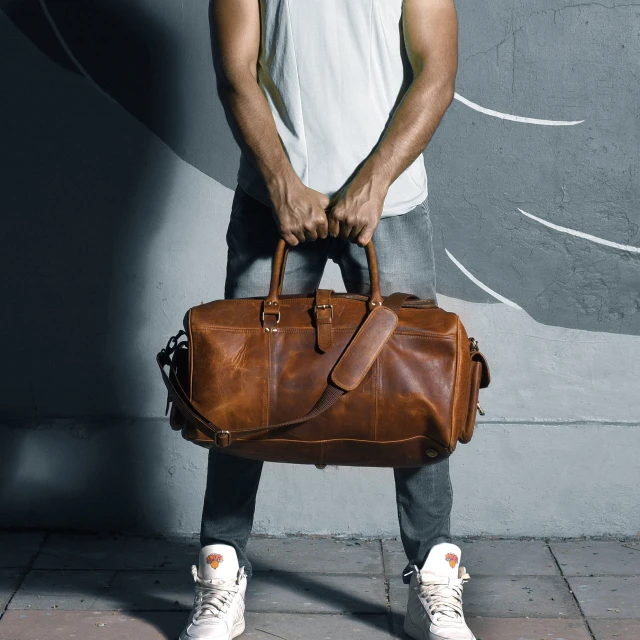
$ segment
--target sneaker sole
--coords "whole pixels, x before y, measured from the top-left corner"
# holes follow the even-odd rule
[[[426,635],[422,627],[416,626],[407,614],[404,619],[403,628],[405,633],[416,640],[429,640],[430,636],[429,632],[427,630]],[[471,636],[476,640],[475,639],[475,635]]]
[[[234,638],[242,634],[245,630],[245,622],[243,617],[236,625],[235,624],[233,631],[232,629],[232,633],[231,638]]]
[[[232,630],[230,638],[232,639],[242,634],[245,630],[245,621],[243,617],[234,627]],[[185,635],[184,630],[179,637],[178,640],[192,640],[192,637]]]

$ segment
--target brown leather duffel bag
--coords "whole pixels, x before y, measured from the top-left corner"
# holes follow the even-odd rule
[[[206,448],[220,447],[222,451],[243,457],[278,462],[386,467],[414,467],[433,463],[450,456],[458,442],[469,442],[474,429],[479,390],[490,383],[489,367],[474,338],[469,338],[458,315],[441,309],[434,300],[423,300],[403,292],[381,297],[375,251],[371,241],[366,247],[371,286],[371,297],[319,289],[314,294],[281,295],[288,248],[286,241],[280,240],[274,258],[269,296],[219,300],[197,306],[187,311],[184,330],[170,340],[156,358],[169,393],[167,410],[172,403],[170,423],[186,439]]]

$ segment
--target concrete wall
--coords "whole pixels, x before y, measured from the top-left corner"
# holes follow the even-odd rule
[[[54,527],[190,534],[198,530],[207,452],[181,440],[162,417],[165,395],[153,361],[156,352],[179,327],[186,308],[222,296],[226,248],[224,240],[239,154],[216,95],[204,1],[176,3],[165,0],[94,0],[73,6],[59,0],[3,0],[0,15],[2,233],[0,239],[3,357],[0,433],[0,526]],[[460,6],[460,62],[456,97],[425,153],[435,236],[440,306],[458,313],[491,362],[493,381],[480,397],[486,411],[470,444],[458,448],[451,461],[455,495],[453,526],[457,534],[533,535],[640,534],[640,468],[636,461],[640,443],[640,164],[639,7],[604,2],[564,5],[547,0],[530,3],[485,0]],[[390,469],[334,469],[268,464],[260,490],[256,531],[272,533],[302,532],[392,535],[398,533]],[[336,267],[328,264],[324,284],[343,290]]]

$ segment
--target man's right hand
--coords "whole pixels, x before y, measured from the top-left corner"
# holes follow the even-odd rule
[[[273,205],[273,214],[277,224],[280,235],[290,246],[296,246],[299,242],[312,241],[328,238],[328,231],[327,209],[331,199],[324,194],[306,186],[298,180],[281,187],[270,194]]]

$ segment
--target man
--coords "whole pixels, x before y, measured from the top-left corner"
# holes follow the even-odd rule
[[[382,293],[405,291],[436,300],[432,229],[427,200],[427,179],[422,153],[453,98],[457,61],[457,15],[452,0],[211,0],[210,15],[218,90],[242,153],[227,236],[228,252],[225,298],[267,295],[273,253],[280,236],[291,245],[282,293],[310,293],[318,286],[328,257],[339,263],[347,291],[368,294],[369,280],[364,247],[373,237],[378,257]],[[423,640],[475,640],[462,614],[462,585],[470,577],[460,565],[460,548],[450,542],[451,486],[447,459],[431,466],[393,469],[401,537],[409,563],[402,577],[411,587],[404,629],[411,637]],[[244,597],[252,566],[244,553],[252,527],[262,463],[211,450],[202,518],[200,564],[191,568],[196,584],[196,601],[181,639],[229,640],[244,631]]]

